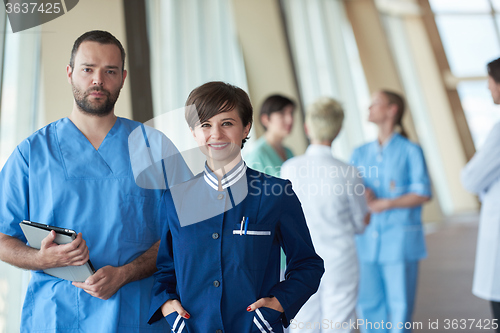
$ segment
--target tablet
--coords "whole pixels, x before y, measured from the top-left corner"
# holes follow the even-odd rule
[[[53,230],[56,232],[56,237],[54,241],[57,244],[66,244],[71,242],[77,237],[77,233],[73,230],[51,226],[25,220],[19,223],[22,230],[28,242],[29,246],[40,250],[42,240]],[[45,269],[44,272],[52,276],[71,281],[83,282],[90,276],[96,272],[93,267],[90,261],[80,266],[68,266]]]

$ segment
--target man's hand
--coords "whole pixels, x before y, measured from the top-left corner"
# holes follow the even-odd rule
[[[112,266],[104,266],[91,276],[84,282],[73,282],[73,285],[82,289],[93,296],[101,299],[106,300],[113,296],[121,287],[128,283],[149,277],[156,271],[156,259],[160,242],[160,240],[154,244],[145,252],[130,263],[123,266],[116,267]]]
[[[84,282],[73,282],[72,284],[77,287],[82,289],[89,294],[100,299],[106,300],[113,296],[121,287],[127,283],[126,277],[123,271],[123,267],[104,266],[97,271]]]
[[[257,309],[257,308],[266,307],[283,313],[284,311],[279,301],[274,297],[266,297],[258,300],[252,304],[247,307],[247,311],[253,311]]]
[[[176,312],[181,316],[186,319],[189,319],[190,317],[189,313],[184,309],[179,301],[175,299],[172,299],[167,301],[161,306],[161,310],[164,317],[165,317],[174,312]]]
[[[43,239],[41,243],[41,247],[37,254],[37,261],[39,262],[42,269],[69,266],[79,266],[85,264],[89,259],[89,251],[83,238],[81,233],[78,233],[77,238],[70,243],[58,245],[54,241],[56,237],[56,231],[51,231],[48,236]]]

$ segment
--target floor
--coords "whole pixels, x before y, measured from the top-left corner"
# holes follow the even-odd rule
[[[490,324],[490,329],[481,328],[480,326],[491,320],[491,312],[489,302],[476,297],[471,293],[477,238],[477,216],[472,215],[458,220],[454,220],[431,227],[432,231],[426,235],[428,254],[428,258],[421,262],[419,277],[419,286],[413,321],[413,333],[420,333],[453,332],[482,333],[488,332],[495,333]]]
[[[466,332],[494,332],[494,330],[487,330],[476,327],[480,320],[484,324],[486,319],[491,320],[491,313],[489,303],[472,295],[471,290],[476,249],[477,221],[470,221],[458,223],[448,223],[427,235],[428,258],[421,263],[419,282],[419,287],[414,318],[414,323],[422,323],[422,328],[413,330],[420,333],[431,332],[457,331]],[[451,326],[455,318],[456,330]],[[429,329],[430,323],[438,329]],[[463,320],[467,320],[466,326]],[[469,326],[474,323],[473,327]]]

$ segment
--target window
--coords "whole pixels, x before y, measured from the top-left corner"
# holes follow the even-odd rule
[[[151,0],[146,2],[149,41],[151,58],[151,76],[153,93],[154,127],[166,133],[180,151],[195,174],[202,171],[205,159],[199,153],[195,158],[188,152],[199,152],[198,146],[192,137],[184,118],[184,104],[191,90],[207,81],[223,81],[237,86],[248,92],[247,82],[242,53],[238,42],[229,0],[200,0],[178,1]]]
[[[458,83],[457,88],[467,120],[476,148],[479,149],[494,124],[500,120],[500,109],[493,104],[486,82],[487,75],[486,64],[500,56],[500,0],[429,0],[446,54],[453,75]]]
[[[3,27],[0,39],[0,54],[4,54],[3,60],[0,58],[1,77],[0,136],[0,167],[2,167],[19,142],[31,134],[37,128],[37,115],[39,115],[39,86],[40,36],[40,28],[33,28],[26,32],[13,33],[4,16],[0,20]],[[21,309],[30,274],[0,261],[0,332],[18,332],[21,315]],[[5,15],[5,11],[1,10],[0,15]]]
[[[284,10],[293,59],[298,78],[300,92],[306,107],[319,97],[324,96],[335,98],[343,104],[345,115],[343,129],[333,144],[333,150],[336,156],[345,161],[349,161],[353,149],[367,141],[376,139],[376,129],[367,120],[369,101],[369,93],[351,26],[346,14],[343,2],[336,0],[316,0],[312,1],[294,0],[283,0],[281,3]]]

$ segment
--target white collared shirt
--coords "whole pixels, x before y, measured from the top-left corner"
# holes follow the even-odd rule
[[[356,168],[352,166],[335,159],[332,155],[330,147],[321,145],[310,145],[304,155],[293,158],[285,162],[281,171],[282,178],[288,179],[292,182],[293,188],[302,204],[308,226],[315,246],[320,243],[329,244],[337,238],[342,237],[353,238],[355,233],[361,233],[364,229],[364,217],[368,211],[364,194],[364,186]]]

